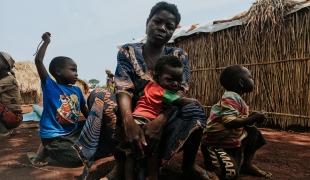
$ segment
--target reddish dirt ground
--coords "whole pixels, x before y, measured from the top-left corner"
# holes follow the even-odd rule
[[[35,179],[78,179],[83,168],[71,168],[47,166],[42,168],[37,168],[32,166],[27,159],[26,154],[28,152],[34,152],[39,145],[38,128],[37,123],[23,123],[19,128],[15,129],[10,137],[1,139],[0,150],[0,179],[12,179],[16,180]],[[298,133],[281,131],[263,128],[262,132],[269,143],[259,151],[255,159],[255,163],[260,167],[273,173],[273,179],[285,180],[286,179],[295,179],[306,180],[310,179],[310,133]],[[113,157],[109,157],[104,159],[98,160],[92,168],[90,178],[88,179],[98,179],[109,171],[113,165]],[[181,155],[177,155],[165,168],[166,175],[160,179],[182,179],[180,169],[181,159]],[[260,179],[249,176],[244,176],[239,179],[245,180]],[[202,157],[199,152],[197,159],[198,164],[202,164]]]

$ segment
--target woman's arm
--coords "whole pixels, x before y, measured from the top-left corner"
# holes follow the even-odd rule
[[[124,127],[125,134],[127,141],[131,142],[138,146],[142,150],[142,145],[146,145],[144,134],[142,130],[139,125],[135,123],[132,114],[132,97],[134,94],[135,87],[134,82],[135,75],[134,68],[131,62],[128,50],[128,47],[124,46],[119,50],[117,58],[117,65],[115,73],[115,86],[117,97],[117,101],[119,108]]]
[[[138,147],[142,150],[142,145],[146,146],[147,144],[145,139],[144,134],[142,130],[138,124],[136,124],[134,120],[132,115],[131,98],[128,94],[124,93],[119,93],[117,97],[122,120],[123,120],[125,134],[128,141],[131,142],[136,142],[138,143]]]

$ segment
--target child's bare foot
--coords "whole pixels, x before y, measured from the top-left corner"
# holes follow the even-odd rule
[[[209,171],[207,171],[207,173],[209,177],[210,180],[219,180],[219,179],[215,172]]]
[[[194,165],[190,167],[183,168],[183,175],[187,177],[185,178],[191,179],[208,180],[210,179],[206,170],[201,167],[197,165]]]
[[[272,177],[272,173],[268,172],[262,170],[256,166],[252,164],[251,165],[245,166],[242,167],[241,171],[242,173],[251,175],[261,177],[270,178]]]

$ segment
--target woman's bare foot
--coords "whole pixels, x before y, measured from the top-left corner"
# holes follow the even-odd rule
[[[118,162],[116,159],[116,162],[113,168],[105,177],[99,179],[102,180],[119,180],[123,179],[124,175],[124,163],[122,162]]]
[[[271,178],[272,177],[272,173],[268,172],[262,170],[256,166],[252,164],[251,165],[245,166],[242,167],[241,172],[241,173],[255,176],[267,178]]]

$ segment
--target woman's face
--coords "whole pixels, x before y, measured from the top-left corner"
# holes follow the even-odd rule
[[[175,30],[177,25],[175,16],[171,13],[165,10],[162,10],[152,16],[152,18],[148,21],[146,29],[147,39],[148,42],[152,44],[160,45],[164,45],[165,44],[169,41],[173,34]]]

